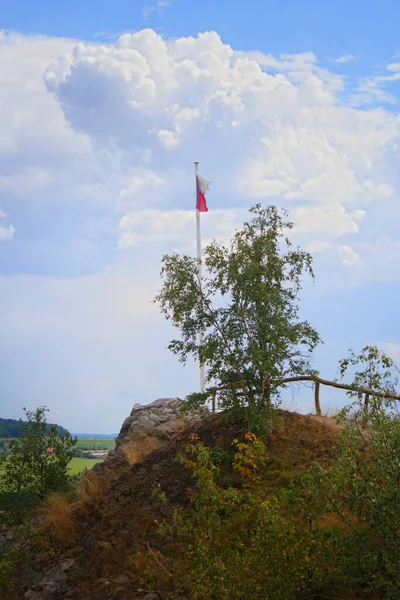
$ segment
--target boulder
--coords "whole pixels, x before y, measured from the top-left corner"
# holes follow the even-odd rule
[[[189,415],[181,416],[182,400],[177,397],[171,398],[160,398],[149,404],[144,406],[138,403],[134,405],[129,416],[125,420],[116,441],[116,447],[118,448],[129,440],[134,434],[149,433],[169,435],[190,424],[197,422],[206,415],[207,410],[205,409]]]

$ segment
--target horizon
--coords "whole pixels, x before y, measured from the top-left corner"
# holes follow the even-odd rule
[[[199,388],[199,372],[194,362],[184,368],[166,347],[175,332],[152,301],[160,285],[161,255],[172,250],[196,255],[195,195],[194,161],[199,161],[199,175],[213,182],[207,194],[208,213],[202,215],[203,246],[213,238],[225,242],[247,217],[249,208],[257,202],[287,208],[294,223],[293,241],[314,255],[315,284],[305,279],[299,311],[319,332],[324,343],[315,353],[315,366],[326,379],[335,378],[338,361],[367,344],[376,344],[396,360],[400,360],[400,329],[396,299],[400,291],[399,239],[400,195],[400,53],[396,23],[400,23],[400,5],[393,0],[319,3],[314,0],[271,7],[260,0],[250,0],[244,5],[206,0],[201,6],[181,0],[147,2],[72,0],[65,7],[46,0],[15,0],[2,9],[0,20],[0,122],[2,133],[0,141],[0,376],[2,383],[0,417],[19,419],[23,407],[48,406],[50,419],[71,431],[118,431],[135,403],[147,404],[161,397],[183,397]],[[301,413],[313,410],[313,390],[299,386],[284,395],[285,405]],[[344,405],[345,395],[328,389],[321,394],[322,411]]]

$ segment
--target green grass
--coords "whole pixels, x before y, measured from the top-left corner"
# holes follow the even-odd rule
[[[78,474],[86,468],[90,470],[94,465],[104,461],[101,459],[93,459],[81,458],[73,457],[70,463],[68,468],[70,474]]]
[[[93,450],[101,450],[103,449],[110,450],[115,448],[115,439],[111,438],[77,438],[76,448],[85,448]]]

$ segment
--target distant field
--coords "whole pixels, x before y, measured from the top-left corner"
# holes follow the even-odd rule
[[[89,470],[93,468],[95,464],[103,462],[103,459],[92,459],[73,457],[70,462],[68,466],[69,475],[73,475],[81,473],[86,467]],[[0,468],[0,477],[1,475],[1,466]]]
[[[115,439],[111,438],[82,438],[78,437],[76,445],[77,448],[85,448],[93,450],[98,450],[105,449],[110,450],[115,448]]]
[[[115,448],[115,438],[90,438],[78,437],[76,447],[78,448],[87,447],[94,450],[98,450],[105,449],[110,450]],[[18,438],[0,438],[0,442],[9,442],[13,440]]]
[[[100,459],[90,459],[73,457],[69,465],[68,469],[70,474],[78,474],[86,468],[90,470],[96,464],[103,461]]]

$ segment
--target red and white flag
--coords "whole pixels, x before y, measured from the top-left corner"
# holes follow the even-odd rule
[[[206,199],[205,195],[209,188],[211,181],[208,181],[201,177],[200,175],[196,174],[196,209],[200,212],[207,212],[208,208],[206,203]]]

